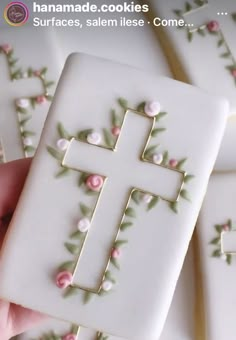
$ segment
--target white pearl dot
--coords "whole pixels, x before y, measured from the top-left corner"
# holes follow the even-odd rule
[[[31,139],[31,138],[26,137],[26,138],[23,139],[23,144],[26,146],[31,146],[33,143]]]
[[[153,162],[156,164],[160,165],[163,161],[163,156],[160,152],[159,154],[154,154],[153,157]]]
[[[16,102],[16,106],[21,108],[25,108],[29,107],[29,100],[24,98],[20,98],[22,99],[17,99]]]
[[[111,281],[104,281],[102,284],[102,289],[105,291],[110,291],[112,289],[113,285]]]
[[[70,143],[67,139],[59,139],[57,142],[57,146],[59,150],[64,151],[67,149]]]
[[[88,143],[92,144],[97,145],[101,142],[101,135],[99,133],[95,132],[91,133],[87,136],[87,139]]]
[[[88,218],[84,218],[80,220],[79,219],[78,225],[78,227],[77,225],[79,231],[83,233],[87,232],[89,230],[91,222],[90,221]]]

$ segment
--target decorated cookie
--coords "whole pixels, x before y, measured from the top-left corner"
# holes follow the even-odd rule
[[[158,78],[129,67],[88,56],[73,54],[66,65],[43,132],[42,138],[9,232],[0,263],[0,296],[20,304],[71,322],[133,340],[156,339],[161,333],[206,188],[216,158],[228,111],[227,101],[209,95],[193,87],[164,78]],[[13,278],[17,275],[19,287],[26,285],[31,288],[24,291],[16,289]],[[201,140],[195,137],[196,130],[201,131]],[[157,164],[154,160],[156,155],[163,155]],[[119,134],[113,134],[114,127],[120,129]],[[142,307],[133,312],[137,305]],[[32,274],[25,277],[25,271]]]
[[[55,83],[58,79],[61,66],[61,61],[59,57],[53,57],[56,50],[54,43],[54,36],[50,30],[46,32],[33,30],[32,27],[23,27],[19,31],[6,28],[1,28],[0,47],[0,57],[1,71],[0,82],[1,86],[0,97],[1,114],[0,115],[0,134],[5,152],[5,159],[8,161],[23,157],[29,157],[34,154],[38,143],[40,134],[51,102],[55,87]],[[44,49],[47,53],[42,52]]]
[[[225,340],[223,339],[233,340],[235,335],[235,318],[233,313],[235,306],[234,302],[236,297],[235,288],[236,281],[235,276],[236,256],[236,214],[234,200],[236,193],[236,174],[232,172],[231,174],[216,174],[212,176],[199,220],[197,231],[198,233],[200,248],[199,254],[202,268],[202,274],[206,332],[206,339],[213,340]]]
[[[163,42],[163,46],[169,57],[169,60],[178,79],[182,79],[218,95],[224,95],[230,100],[231,108],[231,114],[236,114],[236,44],[235,40],[236,22],[235,15],[236,9],[234,1],[230,0],[223,1],[219,0],[192,0],[160,1],[150,0],[149,2],[153,10],[153,17],[165,19],[172,19],[172,24],[166,25],[160,29],[160,20],[154,19],[155,26],[156,30]],[[181,24],[173,24],[174,20]]]

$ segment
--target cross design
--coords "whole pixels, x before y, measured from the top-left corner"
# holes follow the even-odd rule
[[[99,293],[106,269],[109,265],[109,256],[111,252],[111,247],[118,238],[120,230],[120,226],[124,217],[124,213],[128,206],[133,191],[138,190],[142,192],[151,194],[169,202],[177,202],[184,182],[185,172],[164,166],[154,164],[145,159],[144,155],[151,136],[151,132],[155,123],[155,119],[148,117],[144,114],[131,109],[127,109],[121,129],[121,133],[113,149],[90,144],[74,139],[71,140],[61,165],[67,168],[92,174],[98,174],[104,178],[104,184],[99,196],[92,218],[92,231],[88,232],[78,259],[77,267],[74,273],[74,281],[78,282],[72,286],[94,293]],[[95,261],[89,266],[91,255],[99,261],[95,265]],[[105,229],[105,236],[101,231]],[[115,233],[115,228],[118,229]]]
[[[12,80],[11,68],[10,68],[7,57],[8,51],[4,53],[0,50],[0,69],[2,70],[1,75],[1,81],[4,86],[1,86],[0,97],[0,107],[1,111],[0,118],[1,135],[4,142],[4,147],[6,154],[6,159],[17,159],[22,153],[22,140],[20,135],[20,131],[18,118],[16,115],[16,108],[15,103],[17,99],[29,97],[42,95],[42,85],[37,77],[24,79],[19,76]]]

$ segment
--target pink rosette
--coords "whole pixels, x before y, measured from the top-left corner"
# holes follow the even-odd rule
[[[236,78],[236,68],[231,71],[233,77]]]
[[[74,335],[76,334],[70,333],[68,334],[64,336],[63,336],[62,340],[76,340],[76,337],[78,336]]]
[[[175,168],[177,167],[178,163],[178,161],[174,159],[171,159],[169,162],[170,167]]]
[[[218,32],[220,28],[219,22],[214,20],[212,21],[211,21],[207,24],[207,28],[209,32]]]
[[[112,132],[113,136],[118,137],[119,136],[121,131],[120,127],[116,126],[115,125],[112,129]]]
[[[73,277],[71,272],[67,271],[65,271],[58,273],[58,274],[56,278],[56,284],[58,288],[63,289],[67,288],[72,283],[72,279]]]
[[[47,98],[44,96],[39,96],[36,98],[36,102],[39,104],[43,104],[47,102]]]
[[[95,191],[100,191],[100,190],[102,187],[104,182],[103,178],[99,175],[90,175],[86,180],[86,185],[90,190]]]
[[[2,50],[3,50],[5,54],[9,54],[12,50],[12,49],[11,45],[7,44],[3,44],[5,45],[0,46]]]

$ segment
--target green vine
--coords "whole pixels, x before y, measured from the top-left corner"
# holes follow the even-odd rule
[[[231,76],[236,86],[236,60],[226,40],[220,25],[217,21],[210,21],[193,30],[187,26],[178,26],[178,28],[187,30],[187,38],[191,43],[196,33],[203,37],[207,35],[211,35],[216,37],[217,42],[216,43],[217,48],[221,50],[220,57],[225,59],[229,61],[229,64],[225,67]],[[187,24],[185,21],[185,16],[197,8],[200,8],[208,4],[208,0],[195,0],[193,4],[187,1],[184,10],[174,10],[174,13],[180,18],[184,20],[185,24]],[[236,22],[236,13],[232,13],[232,17]]]
[[[136,205],[145,204],[148,212],[152,209],[160,202],[160,197],[150,195],[138,190],[133,190],[128,204],[125,210],[119,229],[118,235],[113,245],[107,267],[101,283],[105,282],[113,286],[116,282],[112,273],[114,269],[120,270],[119,258],[123,246],[127,245],[128,241],[126,238],[122,237],[126,230],[130,228],[134,225],[134,220],[137,216]],[[70,139],[74,137],[87,143],[89,136],[95,132],[92,128],[76,132],[74,135],[70,134],[60,122],[57,126],[57,132],[59,137],[58,143],[63,146],[62,150],[47,145],[47,150],[51,156],[57,160],[59,169],[55,175],[58,178],[69,174],[73,171],[78,171],[66,168],[61,165]],[[64,245],[67,251],[73,256],[72,260],[62,263],[58,269],[59,273],[68,272],[72,274],[74,273],[88,230],[82,231],[77,228],[69,237],[68,241]],[[118,135],[117,133],[114,137],[114,126],[119,133],[124,119],[124,114],[128,108],[128,101],[119,97],[118,102],[121,113],[114,109],[111,110],[111,129],[103,129],[103,140],[98,144],[112,149],[115,145]],[[166,132],[166,128],[160,125],[160,121],[168,114],[165,112],[159,112],[155,119],[155,123],[151,132],[151,136],[150,143],[147,147],[144,154],[144,159],[152,163],[159,145],[153,145],[152,139],[157,137],[161,133]],[[178,170],[182,170],[187,160],[186,158],[178,160],[170,158],[167,150],[163,154],[159,153],[160,158],[158,164],[159,165],[176,168]],[[93,191],[88,187],[87,182],[91,174],[83,172],[79,172],[77,181],[78,187],[82,188],[86,195],[94,195],[97,201],[99,195],[99,191]],[[94,209],[80,201],[79,206],[81,220],[87,223],[92,220]],[[77,287],[70,285],[64,290],[64,296],[67,297],[76,294],[80,291]],[[84,291],[83,300],[86,305],[89,301],[96,295],[88,291]],[[180,197],[186,200],[190,200],[188,192],[185,188],[181,190]],[[108,290],[104,288],[102,284],[97,296],[102,296],[108,293]],[[178,211],[178,202],[170,203],[170,207],[176,214]],[[136,110],[143,113],[146,103],[142,102],[137,106]],[[186,184],[195,177],[185,173],[184,183]]]
[[[29,97],[19,98],[15,101],[15,105],[21,138],[23,148],[25,157],[29,157],[33,155],[36,149],[31,138],[31,137],[35,136],[35,132],[27,128],[27,125],[30,121],[32,119],[31,110],[33,110],[39,105],[52,100],[52,97],[49,93],[49,88],[55,83],[52,81],[47,81],[47,73],[48,69],[45,67],[39,70],[33,70],[32,68],[28,68],[25,72],[21,67],[18,67],[18,60],[15,56],[14,49],[9,45],[2,45],[0,48],[0,54],[3,54],[6,58],[7,63],[10,77],[11,81],[14,81],[27,78],[38,78],[41,83],[43,90],[41,95]]]
[[[73,336],[75,340],[77,339],[79,332],[80,327],[79,327],[75,325],[71,325],[70,331],[63,335],[60,335],[54,332],[55,331],[50,331],[47,333],[42,334],[39,338],[31,339],[34,340],[65,340],[66,338],[67,337],[71,339],[72,337]]]
[[[220,258],[225,261],[229,266],[232,262],[232,255],[230,254],[222,254],[221,249],[221,236],[222,232],[232,231],[232,220],[230,219],[224,224],[218,224],[214,226],[216,232],[216,236],[211,240],[209,244],[215,247],[211,255],[213,257]]]

